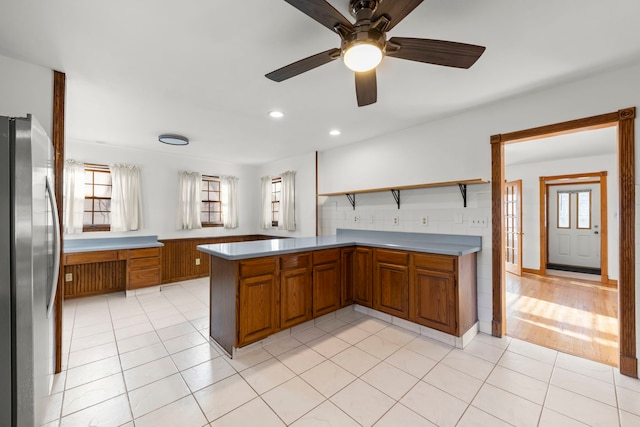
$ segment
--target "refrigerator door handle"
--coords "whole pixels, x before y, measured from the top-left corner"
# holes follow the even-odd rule
[[[55,296],[57,291],[60,263],[60,250],[61,246],[60,225],[59,217],[54,190],[48,175],[46,178],[46,187],[54,222],[53,226],[55,247],[53,252],[54,258],[51,292],[47,307],[47,317],[50,317],[54,306]]]

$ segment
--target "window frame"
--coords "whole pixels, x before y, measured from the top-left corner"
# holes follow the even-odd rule
[[[278,227],[279,225],[280,211],[281,203],[282,177],[272,177],[271,202],[271,219],[272,227]],[[274,220],[277,215],[278,220]],[[277,203],[277,208],[275,207]]]
[[[215,175],[207,175],[203,174],[202,176],[201,201],[201,225],[203,228],[208,227],[223,227],[224,223],[222,207],[221,192],[221,184],[220,177]],[[209,219],[212,213],[220,213],[220,222],[203,221],[205,211],[203,208],[205,203],[216,203],[220,206],[219,211],[210,209],[206,211],[209,215]],[[218,191],[206,189],[204,189],[204,184],[207,183],[207,187],[209,182],[217,182],[218,186]],[[202,196],[205,192],[209,195],[213,193],[217,193],[217,200],[213,200],[208,197],[207,200],[203,199]]]
[[[110,170],[109,165],[86,163],[84,167],[85,175],[84,186],[85,184],[85,190],[84,201],[91,200],[91,211],[86,211],[86,204],[83,208],[83,232],[90,232],[111,231],[111,210],[107,211],[97,211],[94,209],[95,205],[95,200],[109,200],[109,205],[111,209],[111,201],[112,197],[95,197],[95,185],[112,187]],[[94,224],[96,212],[109,212],[109,224]],[[108,175],[110,184],[95,184],[95,173],[105,173]],[[92,223],[88,224],[84,222],[84,215],[90,212],[92,215]],[[87,183],[86,175],[88,172],[92,174],[92,181]],[[89,185],[92,187],[91,196],[88,196],[86,190]]]
[[[571,211],[571,192],[563,191],[557,191],[556,211],[557,211],[556,225],[558,229],[571,229],[571,216],[572,218]],[[567,196],[567,226],[560,226],[561,204],[561,196],[565,195]]]

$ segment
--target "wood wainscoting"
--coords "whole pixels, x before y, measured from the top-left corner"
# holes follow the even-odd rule
[[[264,240],[279,238],[275,236],[257,235],[238,235],[236,236],[202,237],[195,238],[173,239],[158,240],[164,244],[162,252],[162,271],[161,275],[163,284],[171,283],[209,276],[210,257],[206,254],[195,249],[199,245]],[[199,258],[199,264],[196,263]]]

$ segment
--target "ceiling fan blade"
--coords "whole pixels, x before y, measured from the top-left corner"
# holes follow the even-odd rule
[[[358,105],[360,107],[372,104],[377,101],[376,69],[366,72],[355,72],[356,93]]]
[[[455,42],[427,39],[393,37],[387,43],[386,57],[387,56],[445,66],[461,68],[468,68],[472,66],[483,53],[486,47]]]
[[[421,4],[423,0],[408,0],[404,1],[400,0],[381,0],[375,12],[375,17],[371,20],[374,21],[379,17],[384,15],[391,21],[384,31],[390,30],[400,22],[419,5]]]
[[[284,0],[310,17],[331,30],[335,32],[335,28],[339,23],[351,30],[353,29],[351,22],[332,6],[324,0]]]
[[[265,75],[264,76],[274,81],[280,82],[303,73],[330,62],[340,57],[340,49],[334,48],[306,58],[293,63]]]

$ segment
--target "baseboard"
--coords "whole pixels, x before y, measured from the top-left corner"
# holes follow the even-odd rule
[[[522,268],[522,272],[525,273],[537,275],[542,275],[542,271],[539,269]]]

